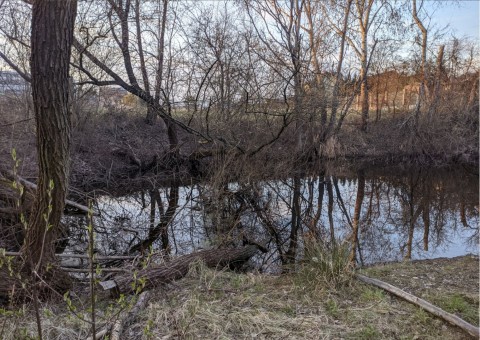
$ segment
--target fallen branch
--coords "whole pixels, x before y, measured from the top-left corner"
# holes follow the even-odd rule
[[[249,245],[239,248],[225,248],[219,249],[203,250],[190,254],[182,256],[168,263],[143,269],[136,272],[134,276],[130,275],[126,276],[119,276],[115,278],[116,285],[115,292],[125,294],[148,290],[159,284],[166,283],[182,278],[187,274],[191,264],[197,261],[203,261],[208,267],[212,268],[237,265],[245,262],[253,256],[259,249],[257,245]]]
[[[255,245],[249,245],[239,248],[229,248],[204,250],[180,257],[166,264],[141,270],[135,275],[136,279],[130,275],[116,278],[115,281],[106,281],[99,284],[106,287],[117,295],[121,293],[130,293],[135,291],[134,287],[142,282],[141,293],[134,307],[129,311],[123,312],[113,325],[107,325],[94,336],[93,339],[99,339],[108,334],[111,327],[111,339],[116,340],[121,339],[124,325],[130,320],[133,319],[138,312],[144,309],[150,298],[151,294],[148,290],[160,283],[167,283],[184,277],[188,272],[190,265],[199,260],[204,262],[209,267],[220,267],[244,262],[251,258],[260,248]]]
[[[468,333],[476,338],[479,338],[480,334],[479,328],[467,322],[455,315],[447,312],[436,306],[424,300],[406,292],[392,285],[377,279],[370,278],[362,275],[357,274],[356,278],[361,281],[378,287],[383,289],[395,295],[404,299],[409,302],[418,306],[429,312],[462,329]]]

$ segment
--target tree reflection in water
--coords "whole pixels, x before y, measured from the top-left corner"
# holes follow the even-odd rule
[[[255,258],[255,266],[262,271],[275,272],[294,264],[303,257],[307,242],[320,242],[327,250],[342,242],[349,242],[351,260],[360,265],[388,261],[455,256],[477,251],[478,229],[478,177],[462,169],[447,170],[413,169],[402,171],[357,170],[354,175],[327,175],[324,170],[318,174],[250,183],[246,182],[224,183],[217,185],[202,183],[189,186],[165,188],[150,188],[143,193],[116,198],[102,197],[97,200],[97,207],[103,214],[96,224],[98,251],[105,254],[131,253],[152,248],[178,254],[187,253],[199,248],[222,246],[237,246],[242,244],[256,242],[266,246],[270,251]]]

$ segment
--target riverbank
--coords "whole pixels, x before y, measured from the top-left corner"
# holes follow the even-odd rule
[[[75,127],[73,134],[70,183],[72,191],[106,190],[107,192],[137,190],[153,183],[161,186],[174,181],[188,182],[222,175],[222,180],[233,181],[243,178],[254,180],[291,176],[299,171],[304,172],[345,167],[360,169],[389,166],[445,167],[462,165],[473,168],[478,174],[478,122],[469,115],[454,119],[449,116],[430,125],[425,123],[415,130],[410,125],[407,117],[400,116],[371,123],[367,132],[360,131],[353,118],[347,122],[339,133],[324,144],[316,143],[306,144],[302,156],[296,149],[297,134],[307,135],[308,131],[298,131],[290,126],[271,144],[252,156],[247,154],[273,138],[264,132],[281,127],[240,121],[230,125],[213,121],[209,128],[213,141],[208,141],[179,130],[179,155],[172,158],[168,153],[169,147],[165,128],[159,123],[153,126],[145,123],[143,118],[123,112],[96,116]],[[3,125],[0,119],[0,163],[3,170],[13,170],[12,150],[15,149],[19,163],[19,174],[34,181],[37,170],[33,120]],[[239,147],[225,146],[223,135],[232,135]],[[196,128],[202,129],[198,122]]]
[[[270,276],[252,273],[243,274],[226,271],[216,271],[197,265],[191,269],[187,277],[170,285],[156,288],[145,309],[138,313],[124,329],[122,339],[237,339],[257,338],[264,339],[471,339],[467,334],[420,309],[381,290],[353,280],[346,286],[337,289],[300,273],[277,276]],[[464,256],[451,259],[440,259],[380,265],[361,270],[362,274],[384,280],[431,302],[447,311],[454,313],[478,327],[479,256]],[[77,288],[70,301],[70,306],[75,306],[77,316],[67,311],[67,303],[53,301],[40,307],[45,339],[87,338],[90,326],[78,317],[89,318],[86,288]],[[0,321],[3,326],[0,336],[5,339],[27,338],[35,335],[35,321],[30,306],[16,312],[2,311]],[[98,329],[107,319],[111,322],[117,318],[120,305],[128,306],[125,299],[120,304],[102,297],[97,303],[97,315]]]

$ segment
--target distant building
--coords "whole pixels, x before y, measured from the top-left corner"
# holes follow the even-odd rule
[[[0,71],[0,95],[21,95],[26,93],[30,93],[30,84],[21,77],[17,72],[13,71]]]

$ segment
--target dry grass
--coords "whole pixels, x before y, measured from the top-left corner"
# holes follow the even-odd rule
[[[426,300],[431,302],[448,312],[456,314],[465,320],[475,325],[479,326],[479,261],[478,256],[464,256],[452,259],[446,259],[448,258],[381,265],[376,266],[365,270],[366,275],[383,280]]]
[[[296,274],[280,276],[269,276],[250,273],[242,274],[225,271],[213,271],[198,263],[190,271],[186,278],[157,290],[149,305],[131,324],[126,326],[122,339],[336,339],[468,339],[467,335],[415,307],[380,290],[354,281],[349,285],[335,289],[327,285],[319,285],[313,290],[307,285],[302,286]],[[42,316],[45,339],[85,339],[89,333],[89,325],[68,311],[65,303],[42,305]],[[0,311],[0,339],[30,339],[36,336],[36,327],[30,306],[26,306],[16,313]],[[119,303],[106,300],[99,300],[99,320],[113,319],[120,308]],[[82,305],[80,298],[73,301],[78,313],[88,319],[88,305]],[[402,274],[404,264],[398,264],[396,274]],[[382,271],[377,268],[369,274],[376,275]],[[462,304],[448,299],[454,307]],[[454,261],[440,266],[455,266]]]
[[[144,339],[248,339],[252,338],[265,339],[390,339],[394,338],[403,339],[421,338],[426,339],[457,339],[468,338],[463,333],[420,311],[415,307],[388,295],[382,291],[356,282],[338,289],[317,286],[313,292],[308,286],[300,286],[296,275],[276,277],[250,274],[237,274],[229,272],[218,272],[203,268],[197,269],[186,278],[157,298],[130,329],[127,339],[138,338],[141,333]]]

